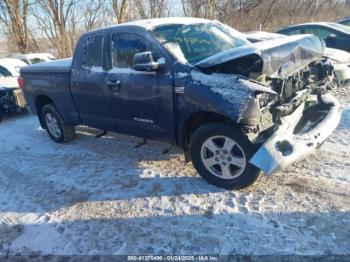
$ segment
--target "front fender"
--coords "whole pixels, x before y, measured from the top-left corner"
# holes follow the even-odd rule
[[[197,70],[193,69],[186,72],[179,72],[174,74],[175,91],[179,86],[183,86],[182,93],[175,93],[175,102],[177,110],[177,132],[178,136],[177,143],[181,145],[182,130],[192,115],[202,112],[219,116],[235,123],[241,121],[244,114],[251,106],[252,99],[257,92],[263,92],[276,93],[269,88],[236,75],[220,74],[205,74]]]

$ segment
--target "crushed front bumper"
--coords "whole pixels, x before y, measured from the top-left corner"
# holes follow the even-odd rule
[[[6,113],[13,112],[17,112],[25,108],[26,107],[26,103],[22,90],[18,88],[6,88],[0,87],[0,112]]]
[[[305,103],[301,104],[292,114],[281,118],[281,124],[278,129],[258,150],[249,161],[249,162],[263,171],[268,175],[308,155],[316,148],[322,144],[331,133],[335,130],[341,119],[341,108],[337,100],[330,94],[323,94],[320,99],[322,104],[327,106],[327,110],[319,113],[319,115],[324,115],[313,123],[306,123],[303,131],[297,130],[301,120],[303,118],[305,107]]]

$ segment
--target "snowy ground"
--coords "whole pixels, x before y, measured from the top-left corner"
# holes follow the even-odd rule
[[[80,127],[78,138],[71,144],[59,145],[52,142],[44,131],[39,128],[37,119],[27,114],[7,117],[0,125],[0,255],[9,254],[174,254],[314,254],[350,254],[350,100],[349,89],[341,89],[337,94],[345,107],[342,122],[336,131],[314,155],[270,177],[261,176],[252,187],[239,191],[226,191],[210,185],[198,176],[192,166],[184,163],[180,150],[161,143],[151,142],[138,148],[139,139],[115,134],[99,139],[94,138],[95,131]]]

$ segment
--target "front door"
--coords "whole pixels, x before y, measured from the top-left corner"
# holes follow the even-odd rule
[[[132,67],[134,54],[151,50],[156,60],[161,56],[152,42],[152,44],[145,38],[134,33],[113,31],[110,37],[110,45],[111,55],[110,60],[111,68],[107,74],[107,85],[111,95],[111,104],[113,111],[115,120],[116,130],[120,132],[141,137],[167,141],[173,141],[175,136],[175,130],[173,104],[173,97],[172,80],[171,75],[168,69],[161,72],[147,72],[135,71]]]

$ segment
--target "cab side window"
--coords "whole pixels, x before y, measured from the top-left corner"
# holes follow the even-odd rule
[[[94,36],[88,37],[83,47],[83,55],[82,62],[81,64],[83,69],[87,69],[100,68],[102,69],[103,65],[103,36],[101,35],[99,36]]]
[[[136,35],[130,34],[114,34],[112,37],[111,49],[112,63],[112,68],[131,68],[133,64],[133,61],[135,54],[147,51],[152,51],[147,45],[144,39]]]

